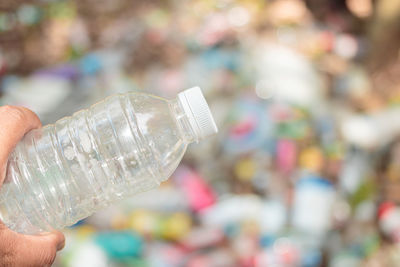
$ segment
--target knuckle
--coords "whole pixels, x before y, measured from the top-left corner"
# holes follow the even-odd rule
[[[17,255],[16,254],[15,246],[16,244],[11,240],[9,240],[5,239],[7,240],[2,240],[2,244],[3,244],[0,248],[0,255],[1,261],[0,266],[2,267],[11,266],[15,266],[15,259]]]
[[[56,251],[57,250],[53,249],[49,251],[43,251],[43,252],[40,256],[39,264],[37,265],[38,267],[47,266],[51,266],[55,260],[56,256]]]
[[[15,260],[14,262],[15,254],[13,251],[10,251],[2,253],[1,260],[2,261],[0,265],[0,266],[5,267],[15,266]]]

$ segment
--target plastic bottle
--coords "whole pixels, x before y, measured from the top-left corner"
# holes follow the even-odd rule
[[[181,92],[176,99],[168,100],[143,93],[130,93],[112,96],[92,106],[88,109],[79,111],[52,124],[28,133],[17,146],[9,158],[6,179],[0,190],[0,219],[10,228],[18,232],[30,234],[44,230],[59,229],[71,225],[113,202],[139,192],[154,188],[169,177],[178,165],[188,145],[216,133],[217,129],[208,106],[199,88],[195,87]]]

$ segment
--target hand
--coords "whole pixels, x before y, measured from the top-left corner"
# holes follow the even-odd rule
[[[43,233],[39,235],[22,235],[11,230],[0,221],[0,266],[51,266],[56,256],[56,252],[64,247],[65,240],[64,235],[60,232]],[[28,132],[33,129],[41,127],[40,119],[31,111],[23,107],[3,106],[0,109],[0,187],[4,180],[8,157],[20,139]]]

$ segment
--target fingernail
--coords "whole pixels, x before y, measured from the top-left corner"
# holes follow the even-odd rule
[[[65,238],[63,241],[58,243],[57,246],[57,251],[62,250],[65,246]]]

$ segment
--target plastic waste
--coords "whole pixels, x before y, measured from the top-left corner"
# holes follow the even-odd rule
[[[331,229],[331,214],[335,196],[335,191],[331,182],[315,175],[306,175],[298,181],[296,185],[293,207],[293,218],[292,220],[293,226],[301,232],[307,233],[311,233],[322,236]]]
[[[0,218],[9,228],[22,233],[34,233],[44,230],[59,229],[71,225],[113,202],[131,195],[154,188],[169,177],[178,165],[189,144],[203,139],[217,132],[217,128],[200,89],[196,87],[181,92],[176,99],[169,100],[142,93],[130,93],[112,96],[92,106],[88,109],[79,111],[52,124],[28,133],[16,147],[9,158],[6,179],[0,191]]]

